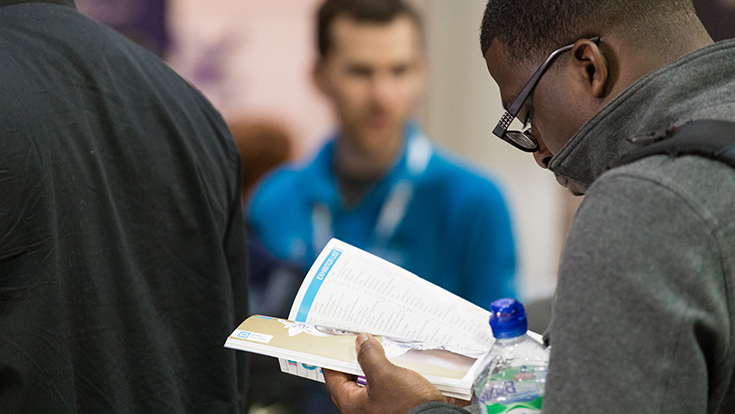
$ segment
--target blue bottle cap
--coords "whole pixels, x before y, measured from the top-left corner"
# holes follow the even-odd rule
[[[526,333],[528,329],[526,313],[522,304],[515,299],[509,298],[502,298],[491,303],[491,314],[489,322],[492,329],[493,334],[496,339],[507,339],[517,337]]]

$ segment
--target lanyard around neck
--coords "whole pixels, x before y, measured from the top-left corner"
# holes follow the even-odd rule
[[[406,174],[391,186],[387,197],[381,208],[371,239],[369,243],[377,248],[385,248],[404,218],[414,193],[416,183],[426,169],[433,153],[432,144],[426,136],[420,133],[415,133],[408,138],[406,152]],[[332,212],[327,204],[318,202],[313,205],[311,217],[312,225],[312,244],[314,251],[314,255],[318,254],[330,239],[334,237]]]

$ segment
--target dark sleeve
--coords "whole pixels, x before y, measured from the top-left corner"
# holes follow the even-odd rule
[[[243,321],[247,318],[249,305],[248,300],[248,262],[245,233],[245,229],[240,200],[239,193],[235,190],[229,205],[230,214],[227,232],[223,243],[228,265],[234,303],[234,313],[233,330]],[[239,385],[238,390],[240,394],[240,407],[243,412],[247,411],[247,397],[246,393],[249,374],[248,365],[249,357],[247,352],[236,352]],[[239,190],[241,177],[239,161],[236,176],[237,185],[233,187]]]
[[[14,337],[19,327],[27,323],[27,315],[13,310],[20,306],[10,306],[20,299],[25,287],[39,282],[25,275],[24,269],[29,261],[25,259],[32,254],[34,237],[39,236],[30,231],[17,231],[26,229],[22,226],[26,208],[30,209],[37,201],[35,191],[29,191],[29,187],[40,187],[40,178],[30,166],[33,153],[26,148],[20,149],[18,143],[29,142],[23,137],[13,136],[3,133],[0,137],[0,406],[3,412],[15,412],[20,410],[22,400],[24,373],[17,362],[17,338]],[[38,220],[30,218],[25,221],[31,223]]]
[[[23,175],[22,167],[24,164],[22,160],[12,156],[6,157],[10,151],[6,151],[12,143],[1,141],[3,151],[0,151],[0,191],[1,195],[0,200],[0,270],[17,255],[22,255],[25,251],[18,246],[13,229],[18,225],[21,215],[24,197],[24,187],[20,182]],[[5,293],[6,278],[0,278],[0,301]]]
[[[728,347],[727,334],[729,329],[727,291],[720,261],[722,248],[716,236],[718,226],[675,188],[646,179],[622,175],[615,175],[594,184],[576,215],[564,249],[550,334],[551,358],[544,402],[544,414],[651,412],[674,414],[706,413],[710,396],[716,393],[717,372]]]
[[[468,412],[456,406],[447,403],[437,402],[428,402],[414,408],[407,414],[466,414]]]

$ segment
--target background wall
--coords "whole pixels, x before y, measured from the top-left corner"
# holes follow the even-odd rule
[[[316,0],[252,0],[242,1],[220,0],[170,0],[168,19],[171,45],[167,60],[173,68],[203,92],[228,120],[244,117],[263,117],[275,119],[285,124],[296,138],[295,150],[300,155],[309,153],[318,145],[324,134],[331,130],[332,118],[330,109],[311,83],[310,74],[314,52],[312,44],[313,29],[311,19]]]

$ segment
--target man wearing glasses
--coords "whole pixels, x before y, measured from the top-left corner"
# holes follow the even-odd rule
[[[545,338],[553,345],[543,408],[544,414],[623,412],[690,413],[732,413],[735,407],[735,170],[722,163],[698,156],[651,156],[611,169],[621,158],[654,141],[666,139],[693,120],[735,121],[735,40],[714,44],[699,21],[689,0],[566,0],[489,0],[482,23],[481,43],[488,70],[499,86],[506,112],[493,133],[521,150],[532,152],[537,164],[554,172],[559,183],[574,193],[587,195],[576,215],[564,249],[552,322]],[[418,374],[392,365],[382,355],[379,344],[367,335],[358,336],[359,357],[369,385],[360,389],[339,372],[325,374],[334,399],[343,412],[420,413],[464,412],[441,401],[442,396]],[[527,128],[517,132],[510,125],[514,118],[526,123]]]

